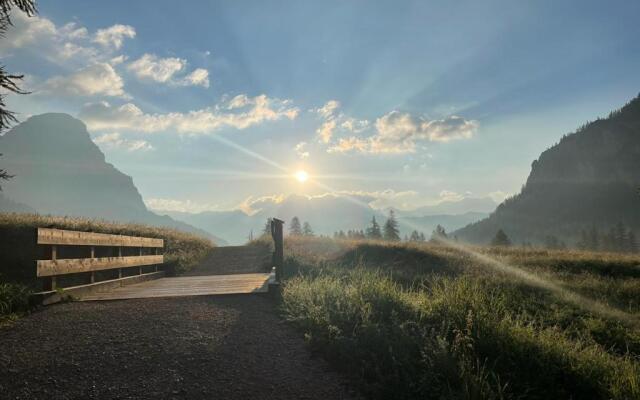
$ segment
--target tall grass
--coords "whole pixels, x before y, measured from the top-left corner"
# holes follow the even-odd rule
[[[286,264],[288,279],[284,285],[282,306],[284,315],[300,327],[313,347],[340,368],[352,375],[368,396],[374,398],[462,398],[466,399],[515,398],[640,399],[640,332],[639,328],[572,304],[544,289],[483,267],[459,252],[440,246],[391,245],[361,242],[335,242],[332,249],[326,242],[305,250],[306,242],[287,240],[290,257]],[[566,286],[589,292],[588,288],[603,285],[609,289],[594,293],[602,300],[617,304],[621,290],[638,298],[638,279],[632,271],[639,261],[625,256],[559,252],[542,253],[497,249],[480,249],[528,270],[554,277],[559,276]],[[615,272],[613,279],[603,272],[607,268]]]

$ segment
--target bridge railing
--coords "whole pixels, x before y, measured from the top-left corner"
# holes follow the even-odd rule
[[[63,275],[83,273],[89,273],[91,283],[95,283],[97,271],[118,269],[118,279],[123,279],[123,268],[138,267],[138,275],[143,275],[143,266],[154,266],[154,272],[158,271],[158,266],[164,263],[164,257],[162,251],[164,244],[163,239],[75,231],[43,228],[37,228],[37,243],[43,255],[42,259],[36,260],[36,277],[45,279],[44,290],[56,290],[56,277]]]

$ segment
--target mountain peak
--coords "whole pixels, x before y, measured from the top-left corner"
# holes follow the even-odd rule
[[[637,187],[640,183],[640,96],[633,99],[620,109],[612,112],[608,117],[588,123],[571,134],[565,136],[555,145],[544,151],[532,164],[531,172],[521,193],[503,202],[489,218],[461,229],[457,233],[460,238],[477,243],[487,243],[498,229],[503,229],[513,240],[520,241],[542,242],[547,235],[555,235],[574,242],[582,230],[594,225],[606,229],[619,222],[636,229],[640,228],[640,217],[637,193]]]

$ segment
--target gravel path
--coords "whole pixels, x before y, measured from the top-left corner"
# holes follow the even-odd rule
[[[312,358],[299,334],[276,316],[273,300],[259,295],[234,295],[59,304],[42,310],[20,320],[11,326],[0,328],[0,399],[312,399],[344,399],[357,397],[348,391],[341,377],[330,371],[322,359]]]
[[[0,399],[324,399],[349,399],[359,397],[348,390],[342,378],[330,370],[323,360],[311,357],[299,333],[283,322],[276,314],[274,301],[265,295],[227,295],[58,304],[44,309],[0,329]],[[257,272],[268,268],[270,257],[269,248],[236,246],[217,249],[189,276]]]

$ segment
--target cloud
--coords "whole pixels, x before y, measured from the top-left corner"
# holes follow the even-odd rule
[[[340,102],[336,100],[330,100],[321,107],[316,109],[312,109],[311,111],[319,114],[322,118],[327,119],[334,117],[337,110],[340,106]]]
[[[244,103],[240,106],[236,104],[231,110],[229,108],[236,98],[229,103],[183,113],[178,112],[149,114],[145,113],[133,103],[127,103],[118,107],[111,106],[108,102],[89,103],[85,105],[78,116],[93,130],[124,130],[146,132],[154,132],[174,130],[180,133],[210,133],[226,127],[238,129],[243,129],[266,122],[284,119],[295,120],[300,110],[292,106],[290,101],[270,98],[265,95],[260,95],[251,98],[245,96]]]
[[[98,30],[93,38],[93,42],[97,43],[104,47],[118,49],[122,47],[125,38],[133,38],[136,36],[136,32],[133,27],[128,25],[117,24],[107,28]]]
[[[285,200],[287,196],[283,194],[276,194],[278,195],[263,196],[256,198],[250,196],[234,208],[241,211],[248,215],[253,215],[262,210],[266,205],[273,204],[280,204]]]
[[[457,116],[452,116],[438,120],[430,120],[397,111],[393,111],[375,120],[375,134],[363,138],[354,136],[339,139],[338,143],[330,147],[328,151],[337,153],[354,152],[378,154],[384,153],[391,154],[415,153],[418,144],[425,142],[447,142],[453,140],[468,139],[472,137],[477,129],[478,125],[476,121],[467,120]]]
[[[124,88],[124,82],[110,64],[106,63],[97,63],[79,70],[67,76],[56,76],[49,79],[44,83],[43,93],[51,93],[57,95],[80,96],[90,96],[101,95],[117,97],[127,97]]]
[[[310,201],[329,197],[336,198],[351,198],[368,205],[374,209],[383,209],[389,207],[408,209],[413,205],[406,201],[419,197],[418,193],[410,190],[406,191],[398,191],[390,189],[376,191],[343,190],[327,192],[315,195],[294,195],[303,197]],[[250,216],[264,209],[283,203],[291,195],[279,194],[272,195],[255,198],[251,196],[246,199],[234,208],[244,212]]]
[[[208,71],[202,68],[195,69],[190,73],[181,77],[179,75],[184,72],[187,66],[187,60],[175,57],[161,58],[155,55],[146,53],[138,59],[130,63],[126,68],[141,80],[151,81],[169,84],[176,86],[198,86],[209,87],[209,75]]]
[[[197,68],[191,72],[191,73],[184,77],[182,81],[184,86],[200,86],[208,88],[210,84],[209,77],[209,72],[205,69],[201,68]]]
[[[16,12],[12,14],[12,22],[14,26],[9,29],[0,43],[0,47],[4,50],[14,48],[20,48],[33,43],[37,42],[42,38],[48,38],[61,36],[63,32],[57,29],[54,23],[47,19],[39,16],[29,17],[25,14],[21,12]]]
[[[145,200],[145,203],[150,210],[169,212],[175,212],[198,213],[206,211],[215,211],[219,209],[217,204],[205,203],[199,203],[188,200],[165,199],[161,198],[152,198]]]
[[[127,67],[132,72],[139,78],[145,80],[151,80],[157,82],[165,83],[171,80],[175,74],[186,68],[186,60],[172,57],[168,58],[159,58],[155,55],[149,54],[145,54],[138,59],[130,63]]]
[[[446,190],[442,190],[439,194],[439,198],[441,202],[455,202],[463,200],[466,196],[462,194],[452,191]]]
[[[341,123],[340,127],[344,129],[353,133],[359,133],[365,130],[370,126],[369,121],[365,120],[358,120],[354,118],[348,118]]]
[[[99,30],[95,35],[91,35],[87,28],[79,25],[73,21],[62,26],[57,26],[50,20],[42,16],[27,17],[23,12],[14,12],[11,17],[14,25],[0,42],[0,53],[6,57],[11,54],[11,50],[17,50],[28,49],[30,53],[45,59],[50,62],[63,66],[85,66],[99,62],[107,62],[112,55],[112,50],[119,48],[126,37],[135,37],[135,31],[132,27],[123,25],[115,25],[109,28]],[[107,47],[93,45],[98,42],[107,45]]]
[[[141,151],[146,151],[153,150],[154,147],[144,140],[130,140],[123,138],[121,134],[117,132],[110,133],[104,134],[93,139],[94,143],[99,145],[103,145],[109,148],[113,148],[124,149],[130,152]]]
[[[330,142],[333,136],[334,131],[336,127],[336,120],[332,119],[324,122],[316,131],[319,137],[321,142],[326,144]]]
[[[324,121],[316,131],[320,142],[326,144],[330,142],[332,138],[337,125],[337,118],[341,117],[337,114],[337,110],[339,109],[340,105],[339,101],[335,100],[330,100],[321,107],[310,111],[318,114]]]
[[[310,154],[306,149],[306,147],[307,143],[303,141],[304,142],[299,142],[295,147],[294,149],[296,153],[301,159],[308,158]]]
[[[490,197],[494,202],[498,203],[502,203],[506,198],[510,196],[510,194],[503,191],[498,190],[488,193],[487,196]]]

